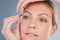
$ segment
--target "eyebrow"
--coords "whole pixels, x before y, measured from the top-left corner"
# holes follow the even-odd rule
[[[48,14],[44,13],[40,14],[37,16],[46,15],[48,17],[49,17]]]
[[[32,15],[30,12],[26,11],[25,11],[20,15],[18,16],[21,17],[24,13],[28,13],[28,14]]]
[[[46,15],[48,17],[49,17],[48,14],[44,13],[42,13],[37,16]],[[28,13],[28,14],[32,15],[30,12],[26,11],[24,11],[24,13]],[[22,13],[21,17],[23,15]]]
[[[28,14],[32,15],[30,12],[26,11],[24,11],[24,13],[28,13]]]

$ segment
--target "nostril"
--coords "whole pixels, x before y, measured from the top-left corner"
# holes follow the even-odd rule
[[[28,28],[32,28],[35,29],[35,27],[28,26],[30,27]]]
[[[31,28],[31,26],[28,27]]]
[[[33,27],[34,29],[36,28],[34,27]]]
[[[35,24],[31,24],[30,23],[29,28],[36,29],[36,25]]]

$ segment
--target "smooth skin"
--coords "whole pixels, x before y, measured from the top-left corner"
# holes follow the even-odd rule
[[[43,3],[36,3],[34,4],[33,4],[29,6],[25,9],[23,14],[22,17],[21,28],[21,32],[22,40],[48,40],[49,37],[54,34],[57,28],[57,27],[56,23],[53,27],[52,24],[52,12],[50,8],[48,7],[49,6]]]
[[[40,11],[37,11],[38,12],[38,14],[36,13],[36,10],[34,9],[34,6],[36,6],[35,4],[34,6],[31,7],[26,9],[26,11],[30,12],[32,15],[31,15],[25,12],[24,15],[26,14],[33,18],[32,19],[31,22],[28,20],[27,22],[25,18],[22,20],[22,23],[21,23],[21,31],[23,31],[23,33],[22,32],[20,32],[20,30],[19,30],[20,20],[19,20],[19,16],[12,16],[7,18],[4,18],[4,24],[3,25],[2,33],[6,39],[6,40],[20,40],[21,37],[20,37],[20,33],[21,33],[22,37],[23,40],[25,39],[25,40],[36,40],[37,39],[37,40],[48,40],[48,37],[49,35],[53,35],[55,32],[57,28],[56,24],[52,27],[52,23],[51,22],[52,20],[51,19],[52,17],[51,17],[51,10],[50,11],[49,8],[43,5],[41,5],[48,9],[48,12],[47,15],[49,15],[49,20],[48,17],[45,15],[38,16],[39,13],[42,14],[40,13],[41,10],[39,9],[39,7],[42,7],[40,6],[38,7],[37,10],[40,10]],[[32,32],[35,33],[41,36],[36,37],[32,35],[25,36],[25,34],[26,32],[30,32],[30,31]],[[40,22],[38,21],[41,16],[46,17],[48,21],[47,23],[45,23],[45,21],[42,21],[40,20]],[[10,28],[13,23],[16,23],[16,28],[12,29]],[[29,24],[27,25],[27,23]],[[32,38],[34,38],[34,39],[32,39]],[[24,23],[24,26],[23,26]],[[31,8],[33,8],[31,9]],[[33,11],[33,10],[35,10]],[[48,13],[50,13],[48,14]],[[37,18],[37,17],[39,17]],[[23,20],[25,20],[23,21]],[[36,22],[38,22],[36,23]],[[46,25],[46,24],[48,24]],[[31,26],[29,27],[29,26]],[[45,26],[47,26],[45,27]],[[28,28],[30,28],[28,29]],[[29,31],[29,30],[31,30]],[[31,38],[31,37],[33,37]],[[42,9],[43,9],[43,8]],[[46,11],[47,12],[47,11]],[[32,12],[32,13],[31,12]],[[36,14],[35,13],[36,13]],[[50,14],[50,15],[49,14]],[[41,22],[41,23],[40,22]],[[26,24],[25,23],[26,23]],[[44,24],[43,23],[44,23]],[[25,27],[24,27],[25,26]],[[34,26],[34,27],[33,27]],[[25,28],[25,29],[24,29]],[[22,30],[23,29],[23,30]],[[38,29],[38,30],[37,29]],[[28,31],[27,31],[28,30]],[[39,31],[40,30],[40,31]],[[23,35],[24,34],[24,35]],[[24,37],[23,37],[24,36]],[[28,36],[29,36],[29,37]],[[28,38],[27,38],[28,37]],[[31,38],[31,39],[30,39]]]

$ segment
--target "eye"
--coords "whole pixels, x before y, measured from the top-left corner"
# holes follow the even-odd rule
[[[24,17],[22,18],[27,20],[28,18],[28,16],[22,16]]]
[[[47,20],[42,18],[38,20],[40,21],[38,22],[43,22],[43,23],[47,22]]]

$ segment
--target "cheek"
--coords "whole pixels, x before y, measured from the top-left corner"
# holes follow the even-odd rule
[[[37,29],[38,29],[39,33],[47,35],[45,34],[47,34],[49,30],[49,26],[40,25]]]
[[[37,31],[39,34],[40,35],[46,37],[47,36],[48,38],[51,28],[51,23],[50,22],[46,23],[37,23],[39,22],[36,23],[37,27]]]
[[[49,31],[49,26],[40,25],[42,26],[38,28],[40,30],[37,31],[39,35],[40,39],[41,38],[43,39],[41,40],[49,38],[49,34],[50,36]]]
[[[21,31],[21,33],[24,37],[25,34],[24,33],[26,32],[28,23],[26,21],[22,20],[21,23],[20,27]]]
[[[23,31],[27,30],[29,22],[30,21],[22,20],[21,23],[21,28]]]
[[[27,26],[27,25],[29,21],[23,20],[22,19],[21,25],[23,26]]]

